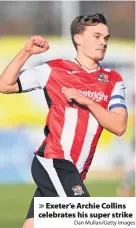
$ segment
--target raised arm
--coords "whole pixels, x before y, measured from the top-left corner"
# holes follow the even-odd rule
[[[22,67],[27,60],[31,55],[36,54],[42,53],[48,50],[49,48],[48,42],[42,37],[40,36],[32,36],[28,41],[25,46],[19,53],[11,62],[5,69],[0,77],[0,92],[3,93],[15,93],[19,91],[19,87],[17,82],[19,77],[20,71]]]

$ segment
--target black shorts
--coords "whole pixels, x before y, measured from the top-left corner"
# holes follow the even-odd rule
[[[30,218],[34,217],[34,197],[88,197],[90,196],[83,182],[80,177],[80,175],[73,163],[67,160],[61,159],[51,159],[41,157],[36,155],[33,160],[32,165],[32,175],[35,182],[37,186],[34,196],[30,205],[29,212],[28,210],[27,218]]]

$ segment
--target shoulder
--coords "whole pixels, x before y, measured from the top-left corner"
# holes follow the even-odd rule
[[[56,59],[52,60],[45,63],[52,68],[56,68],[54,69],[58,68],[62,70],[69,70],[73,69],[73,63],[75,65],[72,61],[63,59]]]
[[[111,82],[115,83],[118,82],[123,81],[123,79],[121,75],[116,71],[109,68],[106,68],[102,67],[102,69],[103,73],[108,75]]]
[[[60,67],[63,63],[64,65],[64,60],[62,59],[55,59],[53,60],[47,61],[45,64],[49,65],[51,68],[56,67]]]

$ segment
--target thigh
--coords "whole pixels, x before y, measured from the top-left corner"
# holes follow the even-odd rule
[[[33,218],[34,218],[34,197],[42,197],[42,195],[39,189],[37,188],[35,192],[31,202],[30,205],[26,218],[26,219]]]
[[[78,171],[72,162],[71,162],[67,160],[60,160],[54,159],[54,167],[56,171],[60,181],[67,196],[68,197],[88,197],[90,196],[86,188],[86,187],[81,179],[80,175]]]
[[[73,163],[67,160],[61,159],[51,159],[45,158],[38,156],[36,156],[33,163],[32,168],[32,173],[34,180],[38,187],[43,197],[48,197],[46,196],[53,197],[58,197],[56,196],[63,197],[76,197],[74,196],[83,197],[89,197],[89,194],[85,186],[80,177],[80,175]]]
[[[72,197],[90,197],[90,196],[86,188],[86,187],[78,174],[79,173],[74,172],[72,175],[72,173],[68,174],[64,180],[62,180],[62,184],[64,188],[67,195],[67,196]],[[60,178],[61,180],[61,175]]]
[[[39,159],[43,159],[41,160],[44,161],[47,159],[37,156],[35,156],[35,157],[32,164],[32,175],[35,182],[40,192],[42,197],[57,197],[58,195],[54,186],[51,180],[50,175],[44,167],[39,160]]]
[[[23,225],[22,228],[34,228],[34,218],[30,218],[26,219],[26,220]]]

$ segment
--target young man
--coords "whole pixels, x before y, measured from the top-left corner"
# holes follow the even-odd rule
[[[104,128],[117,135],[120,136],[125,132],[127,121],[127,113],[124,98],[124,85],[121,76],[115,71],[103,68],[99,63],[104,57],[107,48],[109,33],[106,20],[102,14],[89,14],[75,18],[71,25],[71,32],[73,43],[77,51],[76,60],[70,61],[60,59],[54,60],[30,69],[20,72],[20,70],[28,58],[33,54],[37,54],[47,51],[49,47],[47,41],[43,38],[39,36],[34,36],[29,39],[26,45],[8,66],[4,71],[0,79],[0,91],[3,93],[10,93],[27,92],[39,88],[44,90],[46,99],[49,106],[49,112],[47,118],[45,129],[45,133],[46,137],[43,142],[34,158],[32,165],[32,175],[38,187],[34,196],[39,197],[75,196],[88,197],[89,195],[83,181],[85,177],[93,158],[99,138]],[[23,228],[33,227],[34,207],[33,199]]]

